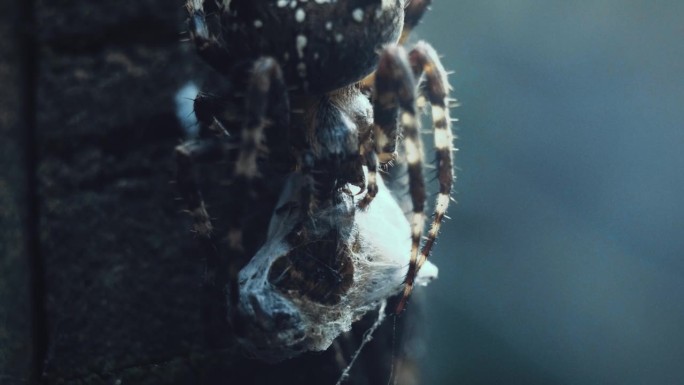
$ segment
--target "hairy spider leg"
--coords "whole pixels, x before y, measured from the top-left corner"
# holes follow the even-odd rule
[[[200,123],[199,137],[185,142],[175,148],[177,166],[176,183],[183,199],[193,220],[193,230],[198,236],[199,243],[203,249],[201,255],[206,256],[206,271],[204,277],[204,289],[206,293],[202,307],[208,340],[211,344],[216,338],[216,321],[225,319],[226,309],[226,302],[223,298],[228,276],[228,263],[221,255],[213,235],[214,229],[199,189],[194,164],[214,162],[227,158],[232,159],[237,148],[235,140],[227,135],[223,125],[206,107],[220,99],[213,97],[198,97],[195,101],[195,113]],[[235,325],[236,331],[240,325]]]
[[[402,32],[400,39],[400,44],[404,44],[410,36],[410,34],[413,30],[420,22],[423,16],[432,2],[431,0],[409,0],[409,1],[405,9],[405,15],[404,24]]]
[[[421,40],[409,54],[409,59],[415,76],[418,80],[424,76],[425,84],[420,88],[431,104],[433,131],[435,145],[437,176],[439,184],[439,189],[435,205],[434,216],[426,241],[421,250],[420,256],[417,260],[412,256],[405,282],[404,294],[397,308],[397,313],[402,311],[412,290],[415,278],[418,272],[427,259],[435,242],[450,201],[450,195],[454,179],[453,164],[453,155],[454,149],[448,105],[448,94],[450,90],[446,72],[434,48]]]
[[[200,125],[199,137],[203,137],[214,136],[214,137],[229,136],[236,132],[236,127],[240,127],[239,118],[236,111],[237,107],[235,100],[224,96],[219,96],[203,93],[199,93],[196,97],[193,105],[194,113]]]
[[[289,99],[280,67],[273,58],[260,58],[254,63],[248,81],[241,139],[239,143],[229,137],[223,123],[229,124],[231,129],[238,121],[238,117],[228,110],[235,109],[229,98],[201,95],[195,100],[195,112],[201,124],[200,137],[186,142],[176,147],[177,172],[176,179],[180,193],[193,219],[193,230],[208,247],[215,249],[213,235],[213,226],[198,186],[194,164],[220,160],[226,158],[228,152],[238,150],[237,158],[233,172],[233,188],[230,193],[233,203],[229,217],[228,244],[230,257],[227,262],[228,278],[231,305],[235,305],[239,298],[237,278],[240,269],[245,260],[241,229],[256,194],[255,185],[260,176],[257,163],[266,125],[273,122],[280,130],[286,130],[289,125]],[[216,113],[222,114],[221,119],[217,119]]]
[[[398,44],[403,46],[408,40],[411,33],[420,22],[425,13],[428,9],[432,2],[432,0],[408,0],[404,12],[405,15],[402,30]],[[363,90],[370,90],[375,83],[376,72],[373,72],[361,81],[360,85]]]
[[[370,138],[364,141],[360,146],[360,152],[368,172],[365,189],[367,194],[359,201],[358,206],[361,209],[366,209],[378,193],[377,175],[378,165],[379,164],[377,155],[373,146],[373,142]]]
[[[366,151],[365,156],[368,169],[367,193],[359,205],[360,209],[368,206],[377,193],[377,166],[379,162],[384,164],[394,160],[396,156],[397,141],[400,134],[399,125],[399,112],[403,110],[402,124],[416,125],[417,121],[415,117],[415,82],[406,51],[400,46],[393,45],[385,48],[381,55],[375,77],[375,83],[373,99],[374,121],[373,130],[374,148],[370,151]],[[410,130],[415,130],[418,142],[420,138],[415,127],[404,128]],[[422,203],[414,203],[414,208],[422,209]],[[422,172],[419,176],[422,181]]]
[[[405,108],[400,117],[404,138],[403,143],[407,166],[410,195],[413,209],[411,223],[411,247],[409,267],[404,283],[405,287],[404,296],[397,307],[396,314],[400,313],[404,307],[404,303],[410,290],[407,292],[406,287],[413,284],[417,270],[415,270],[416,262],[419,258],[419,250],[421,239],[425,225],[425,208],[426,194],[425,181],[423,173],[424,157],[422,140],[420,132],[420,120],[416,117],[415,96],[416,88],[413,75],[411,84],[410,93],[412,100],[411,108]],[[402,48],[402,61],[406,61],[408,67],[408,57]]]
[[[206,17],[206,13],[204,9],[205,0],[187,0],[186,7],[189,14],[188,27],[191,39],[194,43],[197,51],[200,56],[215,69],[222,73],[227,74],[231,68],[225,64],[230,63],[232,59],[228,51],[223,45],[218,37],[211,32]],[[219,7],[218,11],[222,11],[223,7],[222,3],[216,2],[216,6]]]
[[[420,260],[420,243],[425,225],[425,208],[426,192],[423,171],[424,156],[419,121],[416,116],[416,85],[413,71],[409,61],[409,57],[404,48],[400,46],[388,46],[381,55],[376,77],[374,104],[375,122],[374,128],[375,150],[379,155],[379,159],[393,159],[396,155],[396,146],[399,133],[398,120],[402,126],[404,138],[403,143],[406,155],[410,193],[413,210],[411,224],[411,250],[409,268],[404,282],[405,286],[404,294],[395,312],[401,312],[410,293],[417,273],[417,267]],[[372,191],[370,182],[374,180],[369,174],[369,192]],[[397,116],[401,110],[401,117]]]
[[[213,227],[200,192],[198,186],[194,165],[195,162],[203,162],[213,159],[222,157],[222,147],[218,138],[210,139],[199,138],[201,139],[189,140],[176,147],[175,151],[177,167],[176,180],[177,185],[183,199],[193,220],[193,231],[201,237],[205,238],[209,238],[213,230]]]
[[[193,232],[204,238],[210,238],[213,227],[199,188],[194,165],[198,163],[206,163],[218,161],[229,158],[228,154],[232,152],[233,158],[238,145],[235,138],[231,137],[230,133],[235,131],[235,127],[241,125],[236,115],[234,101],[228,98],[205,94],[199,94],[194,101],[194,113],[199,123],[199,132],[197,138],[188,140],[175,148],[177,169],[176,180],[181,196],[187,207],[193,219]]]
[[[391,69],[382,67],[392,64],[392,59],[387,58],[383,59],[383,55],[406,56],[406,54],[388,53],[386,49],[379,61],[378,69],[360,82],[361,89],[373,89],[374,113],[374,136],[376,148],[374,152],[368,150],[369,145],[364,141],[361,145],[361,154],[368,169],[367,193],[359,204],[360,209],[367,208],[377,194],[377,175],[378,163],[386,164],[396,159],[396,147],[398,136],[398,119],[399,109],[396,103],[395,89],[398,85],[413,86],[414,80],[398,79],[402,76],[407,77],[406,72],[393,74]],[[405,16],[401,36],[398,44],[403,45],[408,39],[414,28],[418,25],[431,3],[431,0],[408,0],[405,9]],[[413,98],[413,91],[404,93],[402,91],[399,95],[409,95]],[[413,115],[415,116],[415,103],[411,100]],[[422,150],[420,154],[422,163]],[[378,79],[379,75],[383,79]]]
[[[264,130],[267,125],[274,122],[281,126],[287,127],[289,123],[289,97],[281,68],[277,61],[270,57],[263,57],[256,60],[252,66],[249,76],[245,98],[245,120],[242,131],[242,142],[238,158],[235,167],[235,177],[244,178],[250,181],[260,177],[257,163],[259,148],[264,140]]]
[[[255,186],[261,177],[258,167],[257,162],[264,140],[264,130],[267,125],[274,122],[278,123],[279,128],[285,128],[289,126],[289,97],[281,69],[276,60],[270,57],[262,57],[255,61],[248,79],[245,100],[245,119],[242,131],[240,148],[234,170],[232,187],[234,187],[232,194],[235,204],[229,218],[228,241],[231,257],[229,264],[229,276],[231,292],[230,299],[232,304],[237,304],[239,299],[238,286],[238,274],[242,264],[245,260],[242,231],[247,216],[252,208],[256,194]]]
[[[227,263],[221,256],[213,238],[213,227],[197,184],[196,174],[194,168],[195,163],[215,161],[224,158],[228,149],[226,137],[213,136],[189,140],[176,147],[177,172],[176,181],[183,200],[184,200],[193,219],[193,227],[202,248],[202,254],[206,259],[206,269],[203,288],[206,294],[203,298],[202,310],[207,340],[210,344],[216,340],[217,333],[212,332],[221,329],[214,327],[216,320],[225,320],[226,309],[223,297],[227,274]]]

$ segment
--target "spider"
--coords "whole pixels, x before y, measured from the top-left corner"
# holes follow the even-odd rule
[[[408,51],[402,46],[430,4],[430,0],[188,0],[189,34],[200,56],[227,79],[231,89],[227,96],[200,94],[195,101],[195,113],[202,128],[200,137],[177,146],[177,183],[193,219],[195,232],[202,238],[212,239],[215,231],[197,184],[193,163],[214,159],[229,158],[232,206],[227,215],[228,272],[230,319],[242,325],[243,344],[256,356],[269,361],[282,360],[309,350],[324,350],[340,332],[348,330],[352,321],[404,287],[395,313],[402,312],[434,244],[449,203],[453,180],[452,147],[447,75],[433,47],[421,41]],[[432,223],[422,248],[426,196],[418,104],[427,100],[431,107],[439,188]],[[396,161],[406,161],[412,210],[411,221],[407,221],[377,172]],[[244,243],[244,229],[253,209],[275,194],[276,199],[267,234],[254,255]],[[265,192],[274,183],[281,187],[274,193]],[[434,276],[434,271],[422,276],[425,280]]]

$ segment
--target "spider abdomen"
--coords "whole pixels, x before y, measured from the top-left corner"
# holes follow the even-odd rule
[[[298,85],[303,89],[315,94],[325,93],[358,81],[373,71],[377,63],[379,49],[386,44],[395,43],[400,35],[404,19],[403,0],[326,1],[272,0],[265,1],[234,0],[224,1],[218,22],[222,40],[229,63],[225,63],[226,59],[223,55],[204,56],[210,63],[221,70],[240,62],[250,62],[262,56],[274,57],[281,65],[288,85]],[[198,28],[207,28],[212,24],[210,19],[206,24],[196,24]]]

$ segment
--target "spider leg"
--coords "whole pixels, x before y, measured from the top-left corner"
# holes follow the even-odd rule
[[[226,157],[232,143],[226,143],[225,137],[209,136],[187,141],[175,148],[177,166],[176,183],[194,221],[193,228],[198,237],[199,244],[202,248],[201,255],[205,256],[206,260],[203,289],[204,291],[202,307],[203,320],[208,343],[213,344],[217,341],[217,336],[223,334],[224,324],[220,321],[225,320],[226,308],[226,303],[224,295],[227,273],[227,262],[222,258],[213,235],[213,226],[198,187],[194,167],[196,163],[212,162]]]
[[[204,7],[206,0],[187,0],[186,5],[189,16],[188,25],[190,37],[194,43],[198,54],[208,63],[218,71],[224,73],[229,69],[226,63],[231,63],[232,58],[229,53],[221,43],[218,37],[211,32]],[[221,7],[216,11],[222,11]]]
[[[434,244],[450,201],[450,195],[454,179],[452,154],[454,150],[453,143],[453,135],[451,131],[451,123],[448,106],[448,93],[450,89],[447,78],[447,74],[435,50],[427,42],[419,42],[414,49],[410,51],[409,57],[416,79],[425,76],[425,84],[422,89],[431,105],[433,130],[436,154],[436,163],[438,175],[439,189],[435,207],[434,217],[424,245],[417,261],[412,257],[405,283],[404,295],[397,308],[397,313],[402,310],[412,290],[414,281],[418,272],[427,259]]]
[[[242,178],[251,181],[259,177],[257,162],[258,151],[264,139],[264,130],[266,126],[272,123],[282,129],[286,129],[289,125],[289,97],[281,68],[275,59],[268,57],[263,57],[256,60],[249,75],[245,100],[245,120],[242,131],[242,143],[234,172],[236,178]]]
[[[361,150],[361,155],[368,170],[368,175],[365,188],[366,194],[358,204],[359,209],[366,209],[378,193],[377,175],[378,163],[378,158],[373,146],[372,141],[368,140],[360,146]]]
[[[405,9],[405,15],[404,24],[400,40],[400,44],[404,44],[408,39],[412,31],[419,23],[425,13],[432,2],[431,0],[410,0]]]
[[[361,151],[368,168],[367,194],[359,204],[360,209],[368,206],[377,193],[377,169],[378,163],[385,164],[392,161],[396,158],[397,140],[399,136],[399,111],[403,110],[408,124],[415,124],[415,83],[406,52],[401,46],[387,46],[381,54],[378,67],[375,76],[375,89],[373,97],[374,122],[373,129],[374,147],[371,151],[367,143],[361,146]]]
[[[240,119],[237,113],[237,104],[233,99],[223,96],[219,96],[203,93],[199,93],[194,101],[194,113],[200,125],[200,137],[215,136],[215,137],[228,136],[235,134],[235,128],[240,125],[239,120]]]
[[[402,46],[389,46],[382,52],[376,76],[376,82],[374,102],[374,111],[375,123],[374,127],[375,149],[381,160],[395,158],[397,140],[399,133],[399,120],[403,129],[404,141],[408,171],[409,189],[413,210],[411,224],[411,250],[409,268],[404,282],[405,286],[404,296],[397,307],[397,313],[401,312],[410,293],[419,267],[420,257],[420,243],[425,223],[425,204],[426,196],[425,183],[423,175],[423,148],[420,132],[419,121],[416,117],[415,78],[407,53]],[[373,179],[369,173],[369,191],[371,190],[370,183]],[[401,110],[401,117],[397,116]]]
[[[433,0],[408,0],[405,9],[405,15],[403,27],[398,44],[403,45],[407,42],[413,29],[419,24],[423,16],[431,4]],[[366,90],[370,90],[375,82],[376,72],[373,72],[361,81],[360,84],[361,89]]]
[[[177,168],[176,181],[182,197],[188,208],[188,210],[193,219],[193,230],[200,236],[204,238],[210,238],[213,228],[210,218],[208,214],[201,194],[199,190],[194,168],[194,163],[198,161],[203,162],[218,158],[223,155],[223,149],[218,139],[203,138],[187,141],[175,148]]]
[[[247,216],[255,203],[256,192],[255,185],[262,179],[258,169],[257,161],[264,138],[264,128],[271,123],[275,123],[277,128],[286,129],[289,125],[289,98],[281,69],[277,62],[272,58],[266,56],[256,60],[247,81],[247,90],[245,98],[245,118],[242,130],[241,141],[233,176],[233,183],[234,189],[232,196],[236,202],[229,217],[228,241],[231,257],[229,264],[229,277],[231,285],[231,303],[236,304],[239,298],[237,283],[241,263],[245,261],[242,230]]]

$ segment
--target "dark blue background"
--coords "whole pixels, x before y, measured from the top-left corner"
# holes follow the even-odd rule
[[[456,72],[449,79],[462,106],[451,112],[461,121],[454,127],[458,138],[456,200],[432,259],[440,268],[440,279],[425,290],[428,300],[425,384],[684,384],[684,209],[680,203],[684,193],[684,2],[615,0],[583,1],[501,0],[435,1],[415,37],[428,40],[444,55],[445,67]]]

